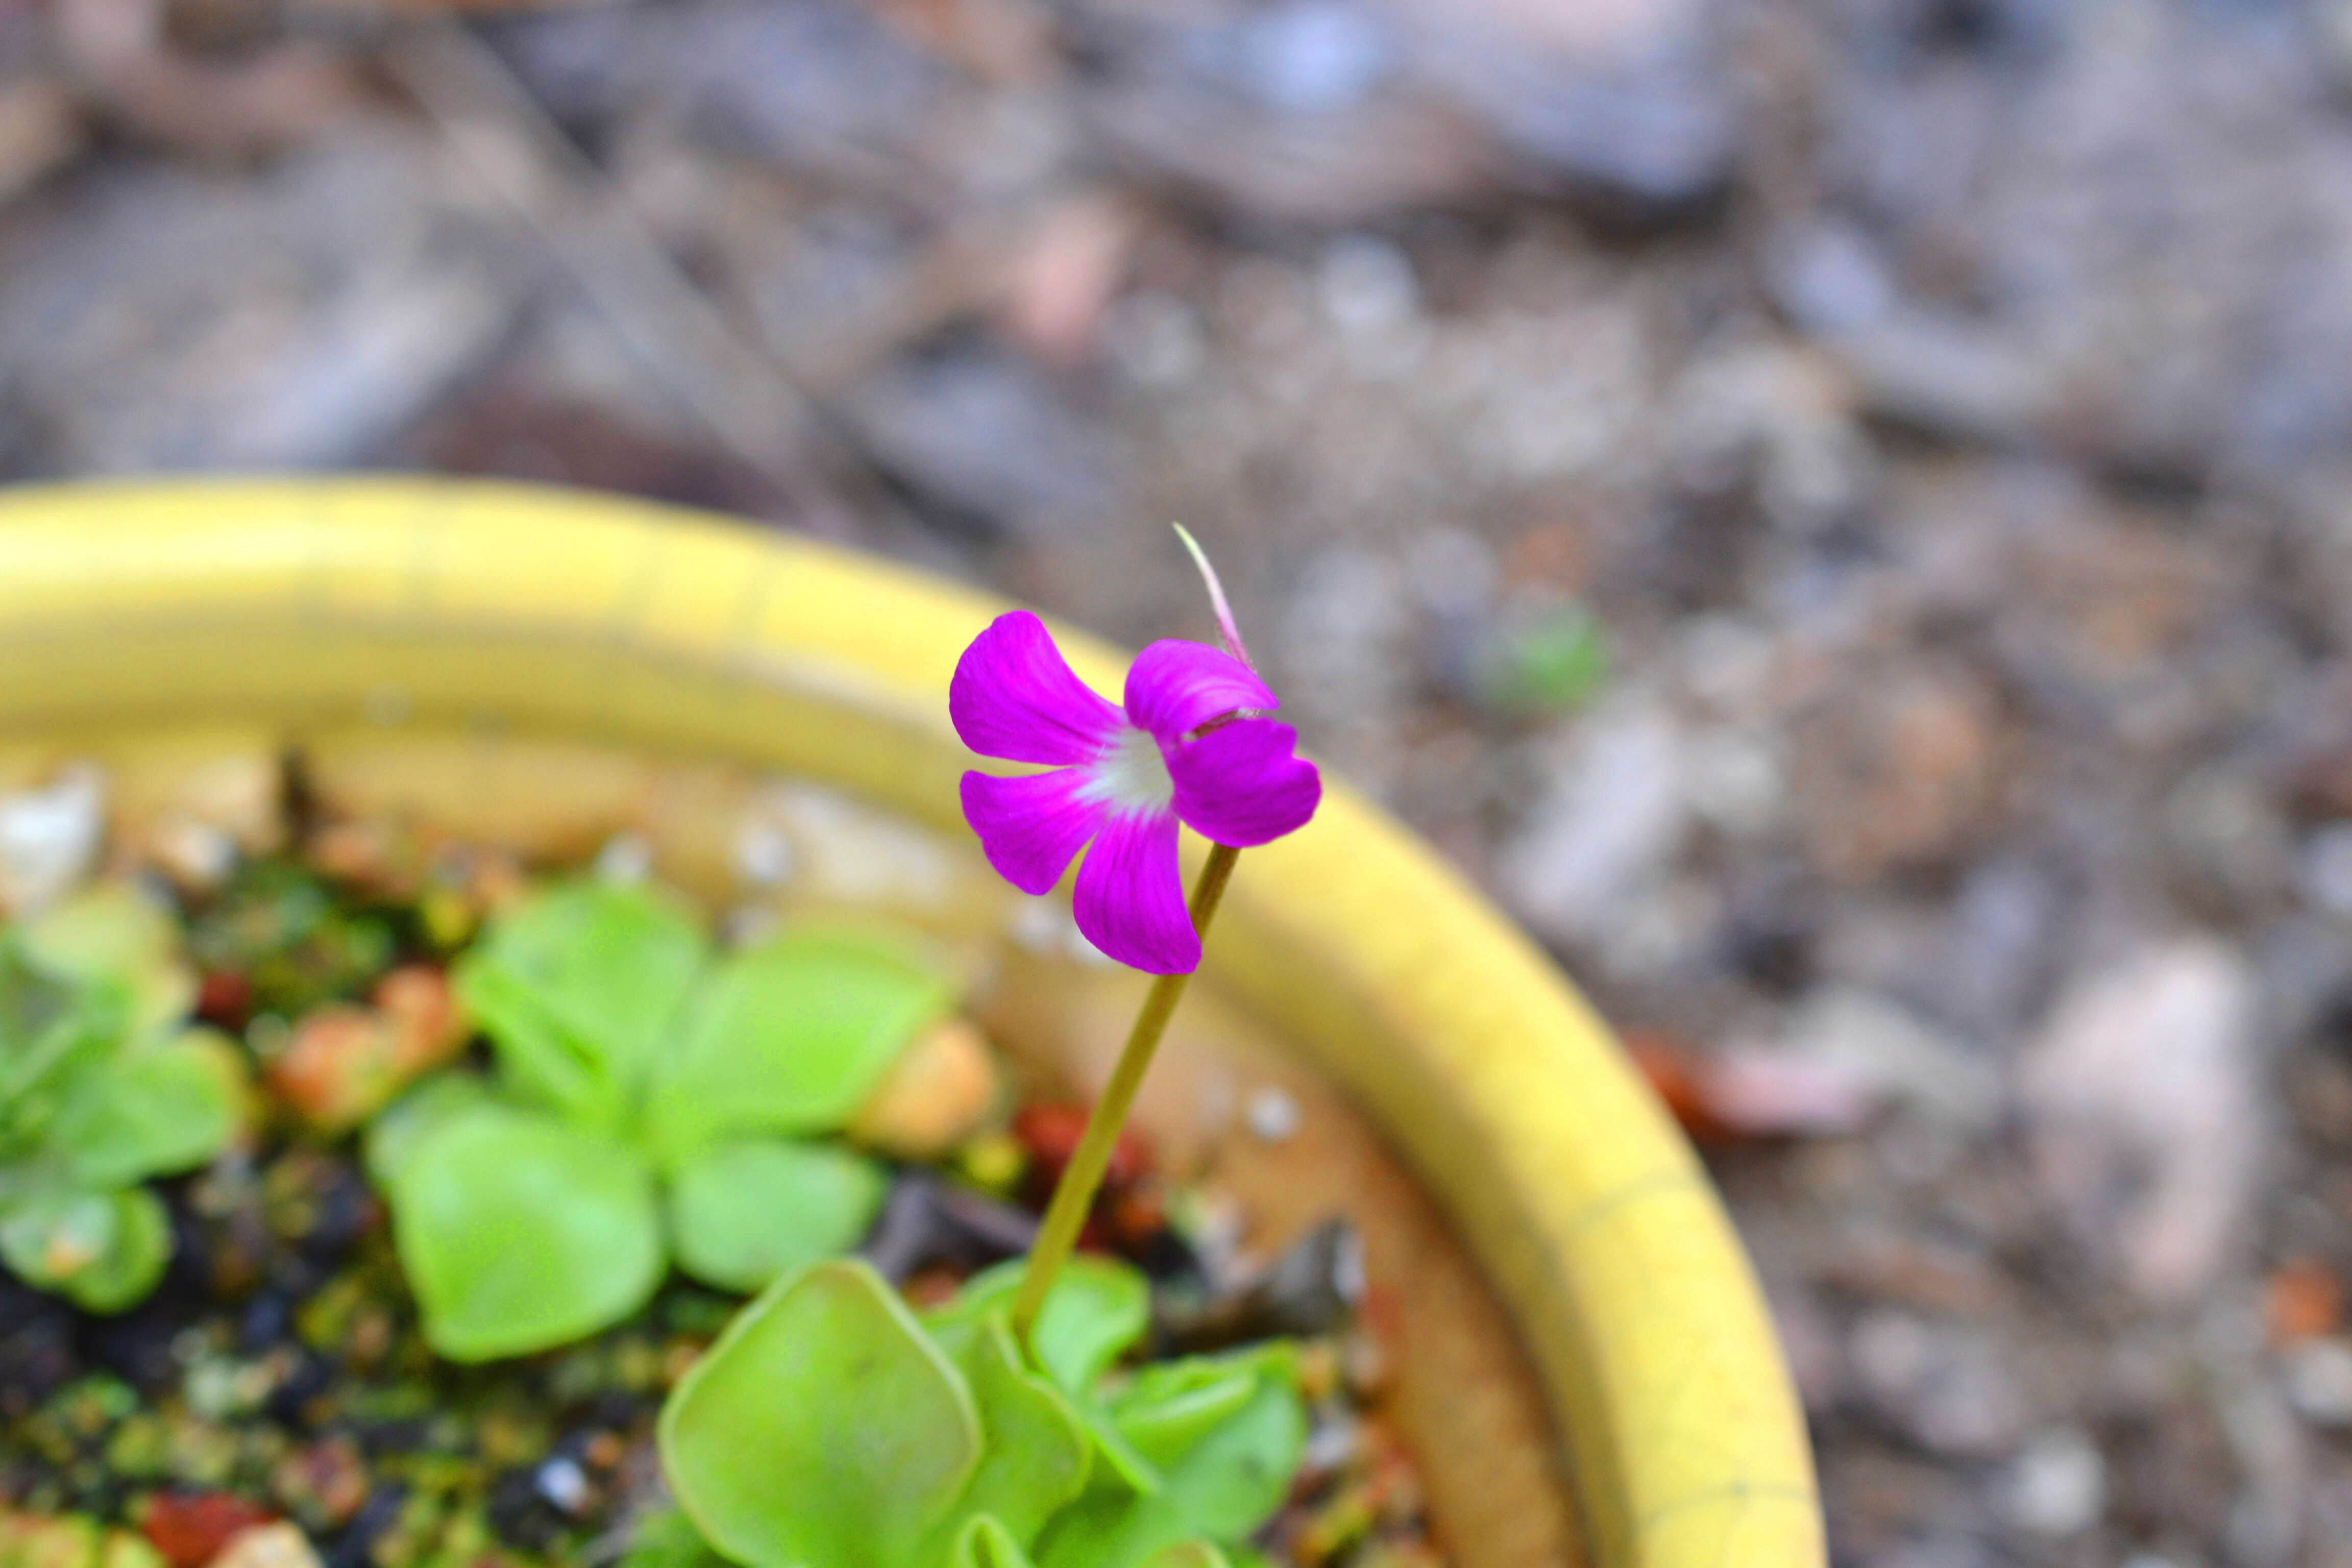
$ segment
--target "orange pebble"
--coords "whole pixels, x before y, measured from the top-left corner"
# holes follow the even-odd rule
[[[2304,1258],[2289,1261],[2273,1273],[2267,1282],[2266,1320],[2272,1342],[2282,1345],[2319,1337],[2332,1331],[2341,1321],[2344,1306],[2344,1286],[2336,1274],[2316,1258]]]

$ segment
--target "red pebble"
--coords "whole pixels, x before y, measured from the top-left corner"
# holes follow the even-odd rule
[[[142,1527],[147,1539],[173,1568],[201,1568],[217,1555],[229,1540],[245,1530],[277,1521],[277,1513],[244,1499],[222,1491],[188,1495],[159,1492],[151,1499]]]
[[[254,991],[248,976],[233,972],[215,970],[203,975],[195,1009],[202,1020],[229,1030],[242,1030],[250,1015]]]
[[[1154,1185],[1140,1185],[1118,1194],[1108,1206],[1108,1217],[1119,1244],[1128,1248],[1143,1248],[1160,1237],[1168,1227],[1163,1198]]]
[[[1048,1190],[1060,1176],[1080,1142],[1088,1115],[1087,1107],[1067,1104],[1040,1103],[1023,1108],[1013,1118],[1013,1132],[1031,1158],[1031,1179]],[[1154,1163],[1150,1142],[1132,1125],[1120,1131],[1106,1172],[1105,1187],[1113,1191],[1129,1186],[1150,1173]]]

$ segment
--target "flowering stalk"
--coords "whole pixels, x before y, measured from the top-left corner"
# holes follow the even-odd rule
[[[1080,1140],[1052,1194],[1012,1313],[1012,1331],[1026,1343],[1056,1276],[1073,1253],[1101,1186],[1118,1138],[1167,1026],[1192,974],[1187,972],[1159,975],[1150,987],[1108,1084],[1092,1110]],[[1241,850],[1236,847],[1214,844],[1192,890],[1189,910],[1195,932],[1204,939]]]
[[[1296,731],[1267,716],[1280,702],[1251,664],[1220,583],[1196,541],[1177,531],[1204,577],[1224,648],[1170,639],[1151,644],[1129,668],[1121,704],[1109,702],[1079,681],[1036,616],[1020,610],[997,617],[963,653],[949,688],[949,712],[960,737],[978,754],[1045,766],[1046,772],[1010,776],[968,772],[960,784],[964,813],[992,868],[1027,894],[1049,893],[1084,849],[1071,907],[1081,933],[1110,958],[1156,976],[1113,1074],[1054,1194],[1012,1315],[1014,1332],[1026,1342],[1055,1279],[1075,1249],[1143,1078],[1192,972],[1241,847],[1268,843],[1306,825],[1321,799],[1320,773],[1295,752]],[[1191,827],[1213,846],[1187,908],[1178,857],[1180,826]]]

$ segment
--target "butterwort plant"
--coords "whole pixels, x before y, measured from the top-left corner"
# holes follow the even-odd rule
[[[1124,1263],[1073,1254],[1119,1131],[1190,973],[1239,851],[1304,826],[1320,801],[1320,781],[1249,661],[1213,571],[1185,535],[1209,584],[1225,646],[1156,643],[1135,660],[1118,705],[1085,687],[1034,616],[1000,616],[967,649],[950,684],[950,712],[974,752],[1048,770],[1008,778],[974,771],[962,780],[965,814],[993,866],[1024,892],[1051,891],[1083,849],[1073,903],[1080,929],[1106,953],[1155,976],[1118,1063],[1056,1188],[1031,1255],[973,1279],[946,1306],[918,1313],[860,1259],[823,1261],[780,1279],[737,1318],[672,1392],[657,1426],[663,1468],[680,1511],[644,1533],[632,1568],[680,1568],[712,1557],[761,1568],[1212,1568],[1249,1558],[1244,1542],[1281,1505],[1300,1458],[1307,1425],[1287,1343],[1126,1367],[1150,1321],[1148,1282]],[[1187,909],[1179,863],[1180,825],[1211,845]]]
[[[672,1261],[707,1285],[749,1294],[794,1268],[850,1247],[869,1227],[887,1191],[885,1167],[836,1140],[909,1045],[953,1011],[953,991],[933,965],[893,937],[853,929],[803,929],[720,957],[682,907],[655,888],[584,879],[553,886],[499,917],[454,972],[457,994],[492,1047],[494,1074],[452,1071],[423,1081],[371,1128],[368,1163],[392,1209],[394,1239],[434,1349],[453,1360],[478,1361],[548,1349],[627,1319],[651,1297]]]
[[[0,1258],[21,1279],[100,1314],[126,1310],[152,1292],[170,1261],[173,1231],[163,1205],[145,1182],[206,1164],[230,1144],[239,1131],[247,1089],[240,1056],[226,1038],[185,1023],[197,989],[194,972],[180,952],[171,913],[132,888],[91,889],[0,935]]]

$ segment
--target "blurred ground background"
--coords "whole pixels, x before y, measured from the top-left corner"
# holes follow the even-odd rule
[[[1766,1275],[1815,1422],[1839,1562],[1874,1568],[2352,1563],[2352,4],[2203,0],[651,0],[507,13],[274,0],[12,0],[0,13],[0,473],[11,479],[199,468],[394,467],[558,479],[732,509],[961,574],[1129,641],[1209,628],[1165,521],[1190,521],[1224,566],[1247,630],[1315,748],[1496,892],[1589,985],[1707,1146]]]

